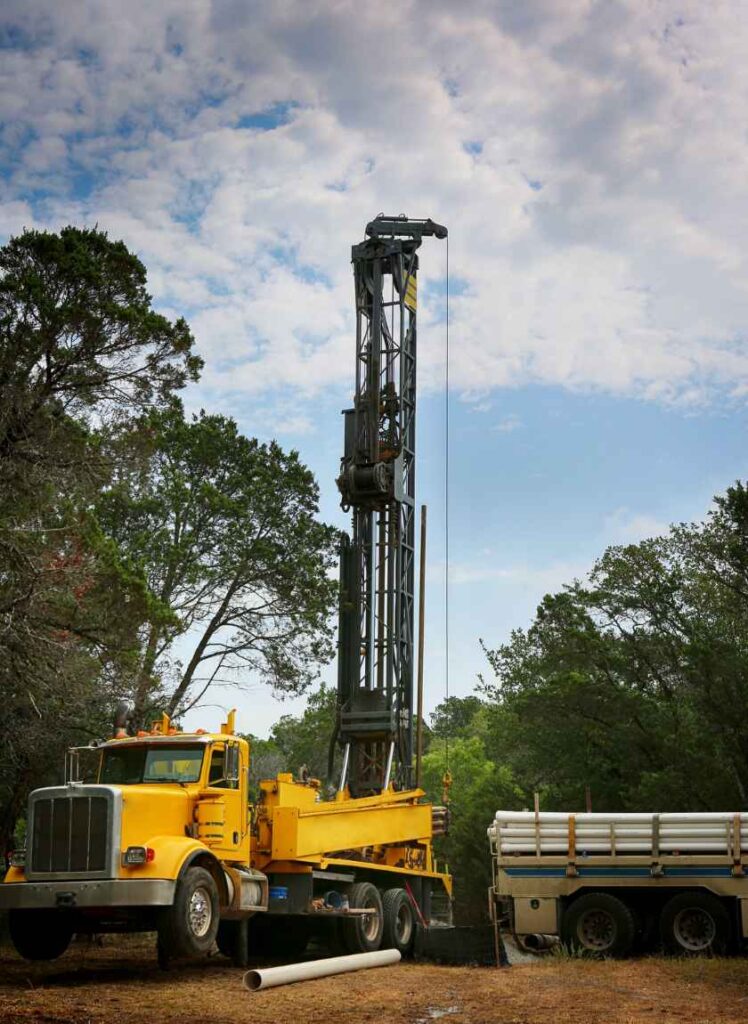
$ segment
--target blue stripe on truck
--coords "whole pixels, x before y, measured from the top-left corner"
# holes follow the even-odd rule
[[[578,877],[651,877],[651,870],[646,867],[585,867],[576,864]],[[665,877],[730,877],[732,873],[730,867],[706,867],[702,868],[676,867],[667,867],[663,869]],[[562,867],[554,868],[548,867],[536,868],[524,867],[510,868],[502,868],[507,875],[514,877],[566,877],[566,869]]]

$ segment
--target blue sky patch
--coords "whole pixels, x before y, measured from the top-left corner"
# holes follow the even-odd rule
[[[263,110],[240,116],[236,123],[236,127],[242,129],[252,129],[260,131],[271,131],[289,122],[293,111],[299,104],[288,101],[274,104]]]

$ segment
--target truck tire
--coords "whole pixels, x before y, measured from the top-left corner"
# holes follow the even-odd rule
[[[73,922],[65,912],[41,910],[10,910],[8,920],[10,937],[17,952],[25,959],[35,961],[54,960],[63,954],[69,946],[73,933]]]
[[[205,868],[194,866],[185,870],[177,883],[173,905],[163,912],[159,925],[158,934],[160,955],[167,959],[177,956],[193,956],[208,952],[215,941],[219,924],[219,901],[217,887],[212,875]]]
[[[593,956],[621,958],[626,957],[631,951],[636,934],[636,924],[632,911],[621,899],[608,893],[600,892],[589,892],[574,900],[564,911],[562,922],[562,940],[571,950],[585,952]]]
[[[379,892],[373,884],[366,882],[353,884],[349,893],[349,902],[352,909],[372,909],[372,914],[353,916],[349,919],[340,918],[340,937],[346,951],[352,953],[373,952],[381,948],[384,928],[382,899]]]
[[[383,931],[382,948],[387,949],[391,948],[396,949],[404,956],[408,955],[412,949],[416,929],[415,917],[412,904],[405,890],[400,888],[392,888],[384,892],[382,896],[383,914]]]
[[[681,955],[720,954],[726,952],[730,941],[731,929],[729,913],[723,902],[710,893],[698,891],[680,893],[673,897],[665,904],[660,917],[660,931],[664,946],[669,952]]]

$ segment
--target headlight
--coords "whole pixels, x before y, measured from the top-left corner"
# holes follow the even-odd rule
[[[122,862],[124,866],[134,866],[152,862],[155,858],[155,852],[152,848],[144,846],[129,846],[124,852],[122,856]]]

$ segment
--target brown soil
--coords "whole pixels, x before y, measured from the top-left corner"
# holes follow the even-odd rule
[[[220,956],[162,973],[156,966],[150,941],[109,938],[103,949],[79,944],[54,964],[27,965],[5,949],[0,956],[0,1021],[4,1024],[28,1024],[29,1020],[58,1024],[202,1024],[341,1024],[345,1022],[388,1024],[427,1024],[440,1019],[446,1024],[633,1024],[637,1022],[674,1022],[692,1024],[743,1024],[748,1018],[748,960],[664,960],[655,958],[624,962],[597,962],[551,956],[504,970],[405,964],[251,993],[242,986],[242,974]]]

